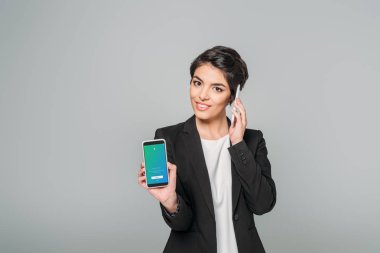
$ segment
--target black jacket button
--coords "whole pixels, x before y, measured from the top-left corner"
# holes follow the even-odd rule
[[[234,219],[236,222],[239,218],[239,215],[237,214],[234,215]]]

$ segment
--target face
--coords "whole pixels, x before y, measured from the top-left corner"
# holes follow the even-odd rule
[[[231,93],[228,83],[224,76],[223,72],[219,69],[215,67],[210,64],[203,64],[196,69],[191,81],[190,86],[190,96],[193,109],[196,117],[202,120],[210,121],[222,117],[226,117],[225,108],[229,102],[230,97]]]

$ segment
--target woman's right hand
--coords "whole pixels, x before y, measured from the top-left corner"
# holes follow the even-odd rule
[[[144,188],[163,205],[168,212],[173,213],[177,210],[177,205],[176,182],[176,165],[169,163],[167,163],[169,175],[169,183],[166,187],[152,188],[147,188],[145,169],[145,164],[141,163],[140,169],[138,173],[138,183]]]

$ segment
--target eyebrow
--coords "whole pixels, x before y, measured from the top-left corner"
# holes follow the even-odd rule
[[[217,86],[221,86],[225,87],[227,86],[221,83],[212,83],[211,85]],[[203,82],[203,80],[197,76],[195,75],[194,74],[193,78],[197,78],[198,79],[202,82]]]

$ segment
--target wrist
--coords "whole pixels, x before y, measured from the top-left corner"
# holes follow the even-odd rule
[[[232,141],[231,139],[231,144],[234,145],[239,143],[244,140],[242,139],[236,139],[238,140],[234,140]]]
[[[168,212],[172,213],[176,211],[178,202],[177,195],[175,191],[168,199],[160,203],[165,207],[165,208]]]

